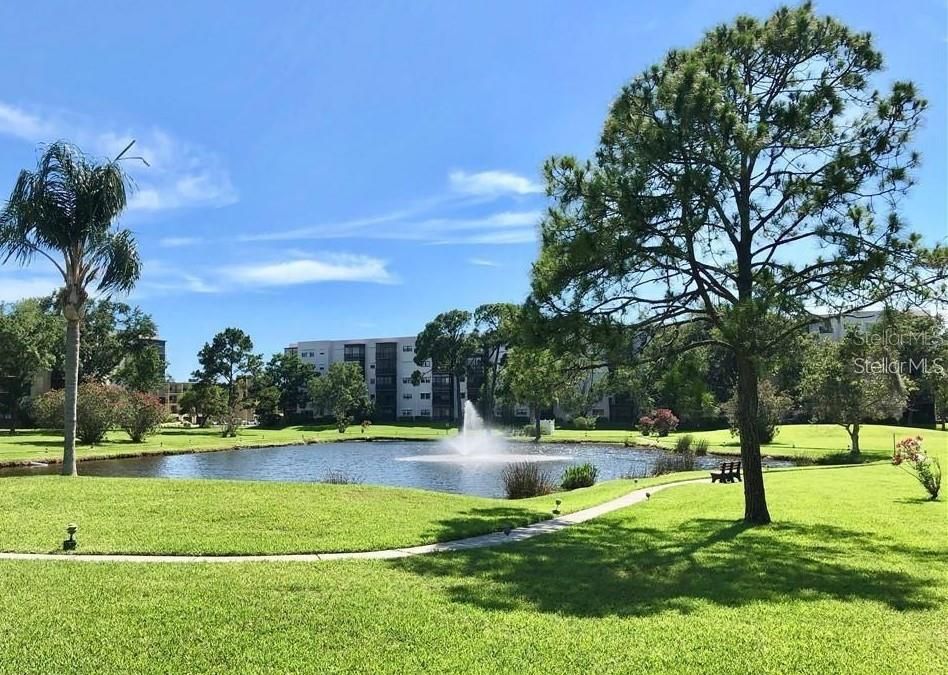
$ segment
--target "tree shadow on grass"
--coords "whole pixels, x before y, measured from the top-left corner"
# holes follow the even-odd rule
[[[440,578],[446,582],[445,591],[453,601],[492,610],[529,610],[586,617],[644,616],[666,611],[690,612],[703,603],[737,607],[759,602],[827,599],[876,601],[899,611],[928,609],[936,605],[930,589],[938,582],[899,570],[912,569],[923,575],[925,567],[943,558],[943,552],[895,546],[857,532],[831,526],[788,524],[749,529],[741,523],[712,519],[691,519],[672,531],[638,526],[633,522],[602,519],[563,532],[504,547],[402,559],[392,563],[397,568],[425,577]],[[902,564],[887,569],[877,561],[883,556],[897,556]]]
[[[439,521],[423,533],[424,541],[449,541],[466,537],[502,531],[507,526],[513,528],[526,526],[552,517],[536,509],[512,506],[491,507],[474,508],[464,512],[460,517]]]

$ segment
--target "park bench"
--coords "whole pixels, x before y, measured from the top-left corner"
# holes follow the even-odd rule
[[[740,472],[741,468],[741,461],[734,461],[732,462],[723,462],[718,471],[712,471],[711,474],[712,483],[720,481],[722,483],[729,483],[742,480]]]

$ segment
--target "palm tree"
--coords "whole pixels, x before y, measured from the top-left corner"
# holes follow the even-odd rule
[[[132,144],[110,162],[98,163],[88,158],[76,147],[63,142],[56,142],[44,148],[35,171],[21,171],[8,201],[0,214],[0,252],[4,263],[12,259],[22,265],[29,264],[39,255],[53,264],[62,277],[64,287],[58,292],[58,300],[66,320],[65,393],[63,475],[76,475],[75,446],[80,325],[91,288],[103,293],[130,291],[140,276],[140,260],[136,244],[130,231],[113,229],[112,222],[125,209],[128,180],[119,163]]]

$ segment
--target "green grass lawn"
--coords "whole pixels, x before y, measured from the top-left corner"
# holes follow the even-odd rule
[[[838,425],[826,424],[781,425],[779,433],[773,442],[762,447],[763,453],[771,455],[818,460],[849,452],[850,440],[844,428]],[[948,432],[933,429],[880,425],[865,425],[860,432],[861,453],[864,460],[880,460],[891,459],[893,450],[893,436],[897,441],[907,436],[923,436],[926,449],[930,452],[944,455],[948,450]],[[732,437],[728,429],[690,433],[694,438],[707,438],[713,452],[740,454],[739,439]],[[690,432],[683,432],[659,439],[651,438],[666,447],[673,447],[676,437]]]
[[[376,486],[206,480],[40,476],[0,478],[0,551],[50,552],[60,549],[66,523],[77,522],[81,553],[205,553],[209,554],[356,551],[375,550],[443,541],[501,530],[506,523],[522,525],[549,518],[559,497],[562,512],[576,511],[622,495],[636,488],[677,478],[607,481],[592,487],[516,501]]]
[[[203,451],[267,445],[283,445],[308,442],[326,442],[358,439],[437,440],[457,432],[444,426],[419,424],[387,425],[372,425],[364,434],[359,426],[352,426],[342,435],[334,427],[314,426],[296,426],[278,430],[250,428],[242,430],[238,438],[222,438],[218,429],[181,428],[169,427],[142,443],[132,443],[124,432],[112,431],[103,444],[94,447],[79,446],[78,458],[129,456],[140,454]],[[837,425],[784,425],[774,443],[763,447],[764,454],[819,460],[848,450],[849,440],[845,430]],[[50,432],[27,430],[14,435],[0,434],[0,464],[31,461],[58,461],[62,453],[62,435]],[[866,424],[862,432],[861,443],[865,459],[873,460],[891,457],[893,433],[897,438],[918,433],[940,448],[948,448],[948,433],[929,429]],[[543,436],[543,442],[590,442],[672,446],[679,433],[663,438],[642,436],[633,430],[602,430],[584,431],[559,429],[551,436]],[[726,430],[698,432],[682,432],[709,439],[713,451],[734,454],[739,453],[739,442]],[[515,437],[519,441],[529,441],[524,437]]]
[[[750,529],[739,523],[743,499],[740,485],[680,487],[658,494],[649,501],[568,530],[507,547],[382,562],[191,564],[151,565],[0,561],[0,635],[4,635],[0,672],[166,672],[555,673],[705,672],[712,673],[930,673],[948,671],[948,503],[923,501],[921,488],[904,472],[885,464],[845,468],[796,469],[769,473],[767,483],[774,525]],[[226,538],[230,523],[221,522],[215,531]],[[116,519],[136,508],[130,504],[114,513]]]

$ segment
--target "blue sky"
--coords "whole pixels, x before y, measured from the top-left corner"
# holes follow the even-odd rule
[[[131,298],[154,316],[167,343],[171,374],[182,379],[195,367],[195,353],[215,332],[231,324],[250,332],[259,350],[269,355],[293,340],[415,334],[436,312],[493,301],[518,301],[527,293],[529,265],[536,253],[535,225],[544,206],[538,170],[550,154],[590,154],[609,106],[620,86],[670,48],[692,45],[704,30],[741,12],[766,15],[777,3],[745,2],[400,2],[6,3],[0,10],[3,55],[0,66],[0,193],[7,193],[19,169],[34,165],[37,142],[65,137],[100,155],[113,152],[132,136],[153,167],[131,167],[138,189],[122,222],[137,233],[145,263],[144,278]],[[873,33],[888,62],[882,81],[913,78],[931,103],[927,123],[917,142],[925,157],[919,185],[904,207],[909,223],[932,239],[946,236],[946,102],[948,50],[945,0],[915,0],[900,4],[853,1],[817,2],[817,9]],[[31,269],[0,268],[0,301],[49,291],[55,280],[39,263]]]

